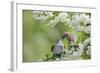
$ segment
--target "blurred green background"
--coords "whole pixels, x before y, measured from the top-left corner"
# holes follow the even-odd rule
[[[48,54],[49,57],[52,57],[51,46],[55,44],[56,41],[60,38],[63,33],[67,31],[68,32],[75,33],[71,27],[67,26],[60,22],[58,23],[57,24],[55,27],[49,27],[48,28],[47,23],[42,23],[36,20],[32,17],[33,13],[33,11],[31,10],[23,10],[23,62],[34,62],[38,61],[42,59],[46,59],[46,56],[44,55]],[[77,40],[76,44],[77,43],[81,41],[85,41],[83,40],[89,37],[84,33],[82,32],[78,32],[80,33],[76,33],[76,35],[78,40]],[[64,45],[65,43],[67,48],[67,42],[69,41],[64,41]],[[81,39],[78,39],[79,38],[81,37]]]

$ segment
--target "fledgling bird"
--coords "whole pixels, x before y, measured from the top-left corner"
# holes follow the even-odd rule
[[[53,57],[56,58],[54,57],[61,58],[61,54],[63,53],[64,49],[64,45],[61,39],[59,41],[58,39],[56,43],[53,47],[52,45],[51,51],[53,52]]]

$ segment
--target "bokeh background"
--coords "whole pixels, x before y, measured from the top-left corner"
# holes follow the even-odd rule
[[[70,21],[71,22],[73,19],[74,21],[73,16],[76,15],[81,16],[79,15],[84,14],[89,16],[89,18],[91,18],[91,14],[89,13],[82,13],[76,12],[78,13],[72,12],[64,12],[68,14],[67,15],[66,20],[68,21],[61,21],[57,22],[55,21],[55,23],[53,22],[53,24],[50,22],[52,22],[51,20],[56,20],[54,19],[59,16],[61,12],[57,11],[44,11],[43,15],[44,14],[46,17],[45,12],[53,13],[52,14],[52,15],[48,17],[48,19],[43,20],[37,19],[33,16],[37,13],[40,13],[38,12],[40,11],[35,12],[37,11],[29,10],[23,10],[23,62],[35,62],[39,61],[44,60],[46,59],[46,55],[47,53],[49,57],[52,57],[53,53],[51,51],[51,46],[54,45],[57,40],[60,39],[64,32],[69,32],[75,36],[75,40],[76,40],[75,44],[77,44],[81,42],[82,44],[86,39],[90,38],[90,33],[88,33],[78,30],[77,31],[69,25],[71,25]],[[81,57],[83,60],[86,59],[90,59],[91,57],[91,56],[86,54],[86,50],[81,56]],[[68,44],[68,42],[69,41],[65,40],[63,42],[66,48],[67,48]],[[83,22],[80,22],[79,26],[83,26]],[[37,18],[38,17],[42,16],[40,15],[42,14],[38,14]],[[85,26],[86,26],[88,25],[84,25],[83,30]],[[77,23],[77,21],[73,22],[76,23]],[[85,19],[82,20],[85,21]],[[54,24],[55,24],[56,25],[52,25]]]

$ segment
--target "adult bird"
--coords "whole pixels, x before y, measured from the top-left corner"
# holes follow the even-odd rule
[[[68,41],[70,46],[71,45],[74,44],[75,40],[75,37],[71,34],[68,32],[64,32],[63,36],[62,37],[62,41],[65,37]]]

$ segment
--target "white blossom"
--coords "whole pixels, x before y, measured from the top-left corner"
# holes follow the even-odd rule
[[[67,54],[69,55],[73,52],[71,50],[68,50]]]
[[[78,14],[76,14],[72,16],[72,19],[71,24],[74,26],[76,26],[80,24],[80,19]]]
[[[91,18],[90,20],[89,15],[83,14],[81,14],[80,17],[80,21],[84,23],[82,24],[85,25],[88,23],[91,23]]]
[[[87,52],[86,50],[87,55],[91,55],[91,47],[89,46],[87,46],[88,50],[87,48]]]
[[[57,18],[59,19],[59,22],[66,22],[67,21],[66,17],[68,16],[67,12],[63,12],[59,13],[59,14]]]
[[[33,11],[33,17],[37,20],[38,20],[42,22],[44,22],[49,18],[53,16],[53,12],[43,11]]]
[[[74,20],[76,19],[72,20],[71,19],[71,24],[72,26],[76,26],[79,25],[79,20]]]
[[[81,43],[79,43],[79,49],[83,50],[84,49],[84,45]]]
[[[83,49],[80,49],[77,51],[79,56],[81,56],[83,52]]]
[[[46,11],[45,13],[47,17],[48,16],[49,18],[49,16],[52,17],[53,16],[53,12]]]
[[[89,25],[90,26],[86,26],[83,31],[86,33],[90,33],[91,31],[91,26]]]
[[[71,49],[71,51],[74,51],[75,50],[73,46]]]
[[[74,51],[73,54],[73,56],[78,56],[78,52]]]
[[[73,29],[77,32],[81,32],[82,31],[88,33],[90,33],[90,29],[91,27],[90,26],[86,26],[86,24],[91,24],[91,17],[90,19],[88,14],[87,16],[84,12],[83,14],[79,14],[81,15],[77,14],[73,15],[72,17],[71,24]]]
[[[66,23],[64,24],[65,26],[71,23],[69,22],[71,21],[68,17],[66,20]],[[70,25],[69,26],[70,28]]]
[[[56,19],[52,20],[46,25],[49,26],[54,27],[58,22],[58,20]]]
[[[80,19],[79,14],[75,14],[72,16],[72,20],[75,20],[80,21]]]
[[[35,19],[41,21],[42,22],[46,22],[44,21],[48,18],[45,16],[37,16],[39,17],[35,17]]]

